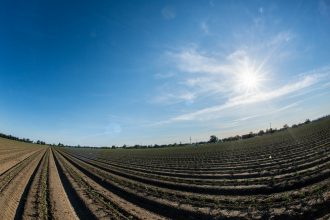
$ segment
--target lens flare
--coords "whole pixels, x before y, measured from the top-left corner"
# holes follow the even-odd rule
[[[240,75],[239,76],[239,83],[238,87],[240,88],[247,93],[252,92],[256,90],[259,91],[258,86],[260,86],[259,81],[260,83],[260,76],[254,73],[246,72]]]

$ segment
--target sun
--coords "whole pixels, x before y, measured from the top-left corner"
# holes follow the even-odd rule
[[[248,58],[247,58],[243,60],[242,60],[235,65],[236,66],[233,70],[232,73],[233,81],[235,81],[235,84],[233,88],[234,92],[243,95],[249,95],[257,93],[260,93],[263,88],[265,88],[265,85],[262,85],[264,81],[270,80],[264,77],[270,73],[270,71],[265,71],[263,67],[263,63],[261,66],[256,66],[256,62],[255,60],[252,64]]]
[[[239,85],[236,87],[238,87],[240,91],[245,90],[246,92],[247,93],[255,91],[259,91],[258,87],[260,86],[259,82],[260,80],[260,76],[255,73],[247,72],[241,73],[243,74],[238,75],[239,79]]]
[[[251,74],[245,74],[242,76],[242,80],[245,87],[250,88],[256,87],[257,83],[257,77],[255,75]]]

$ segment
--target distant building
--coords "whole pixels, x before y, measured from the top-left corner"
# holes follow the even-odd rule
[[[242,135],[242,139],[252,138],[251,137],[253,136],[250,134],[244,134],[246,135]]]

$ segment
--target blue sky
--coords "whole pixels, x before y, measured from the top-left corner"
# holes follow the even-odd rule
[[[48,143],[63,143],[69,145],[100,146],[145,144],[164,144],[194,141],[208,140],[211,134],[222,138],[268,128],[270,123],[279,129],[286,123],[290,125],[319,117],[330,113],[329,93],[330,89],[330,1],[186,1],[86,1],[73,2],[63,1],[25,1],[17,2],[7,1],[0,4],[0,132],[34,140],[42,140]]]

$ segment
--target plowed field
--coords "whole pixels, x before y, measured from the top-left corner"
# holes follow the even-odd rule
[[[0,138],[0,219],[329,219],[330,212],[330,118],[301,127],[261,137],[223,143],[198,146],[152,149],[135,149],[127,150],[53,147],[24,143]]]

